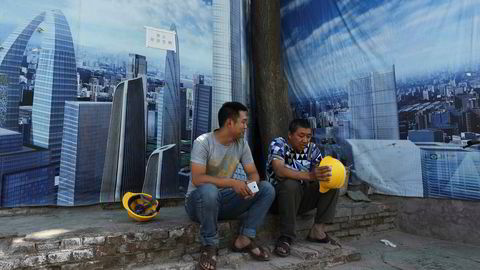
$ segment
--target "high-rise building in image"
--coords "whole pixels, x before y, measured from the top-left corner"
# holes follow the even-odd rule
[[[181,137],[180,118],[181,114],[180,109],[180,68],[179,51],[178,34],[175,35],[176,41],[176,52],[169,50],[167,51],[165,63],[165,85],[163,91],[163,115],[162,113],[163,121],[163,138],[162,145],[174,144],[179,146]],[[173,23],[170,30],[176,32],[176,27]]]
[[[19,107],[21,90],[18,82],[20,67],[26,47],[35,30],[42,36],[42,49],[39,57],[35,80],[35,93],[33,101],[32,124],[32,139],[34,145],[44,148],[48,148],[51,152],[51,161],[58,171],[59,163],[63,124],[63,110],[65,101],[74,100],[77,93],[75,54],[70,29],[67,21],[61,10],[51,10],[53,11],[42,12],[30,21],[21,25],[0,45],[4,48],[0,51],[0,74],[6,75],[8,82],[6,87],[0,87],[0,127],[18,131]]]
[[[47,205],[56,204],[56,190],[54,184],[55,171],[53,166],[50,165],[50,154],[48,150],[36,147],[26,147],[22,145],[23,137],[21,133],[16,132],[6,129],[0,128],[0,207],[14,207],[38,205],[40,204]]]
[[[131,53],[129,56],[129,60],[127,68],[126,75],[127,79],[133,79],[139,77],[144,77],[143,84],[144,94],[146,95],[148,87],[147,84],[147,64],[146,57],[141,55]],[[145,131],[146,139],[147,141],[148,127],[148,102],[145,102]]]
[[[112,102],[66,102],[65,107],[65,116],[60,169],[59,180],[58,197],[57,204],[69,206],[99,203],[107,143],[106,139],[108,136],[110,119],[112,106]]]
[[[187,88],[181,86],[180,91],[180,123],[181,135],[181,139],[184,140],[190,139],[191,133],[187,133],[187,123],[188,119],[187,108]]]
[[[468,132],[473,132],[480,133],[480,108],[476,107],[478,108],[473,108],[468,110],[463,114],[465,114],[466,130]]]
[[[241,27],[241,1],[229,0],[212,0],[213,27],[213,86],[211,120],[211,131],[218,127],[218,111],[225,102],[232,101],[237,101],[246,104],[247,99],[247,95],[242,86],[242,63],[241,54],[242,50]]]
[[[177,164],[178,156],[175,156],[176,152],[176,145],[170,144],[158,148],[151,154],[148,160],[146,170],[145,181],[142,190],[143,193],[151,194],[156,198],[162,198],[177,197],[180,193],[178,179],[178,175]]]
[[[212,118],[212,87],[204,84],[204,79],[202,75],[199,75],[198,82],[194,85],[193,96],[193,103],[194,101],[193,109],[192,132],[192,141],[196,139],[199,136],[210,131],[211,124]]]
[[[172,145],[168,152],[170,158],[168,166],[173,173],[169,178],[170,186],[178,185],[178,172],[180,169],[180,154],[181,132],[181,110],[186,108],[181,108],[181,103],[180,66],[178,34],[176,34],[175,37],[176,51],[168,50],[166,54],[165,65],[165,86],[161,89],[157,97],[157,117],[158,121],[157,126],[157,147]],[[170,31],[177,33],[175,24],[171,24]]]
[[[19,132],[23,134],[23,144],[26,145],[31,145],[32,143],[32,106],[20,106],[19,109]]]
[[[113,100],[107,143],[106,156],[103,173],[100,197],[100,202],[105,202],[120,201],[125,192],[141,192],[145,173],[145,153],[146,149],[145,122],[145,98],[143,76],[138,78],[124,81],[117,86]]]
[[[146,57],[141,55],[135,54],[129,54],[129,63],[127,67],[127,79],[132,79],[142,75],[146,75],[147,73],[147,64]]]
[[[351,80],[349,84],[349,104],[352,120],[351,124],[352,138],[357,139],[399,139],[399,126],[396,96],[395,67],[392,72],[382,73],[373,73],[366,77]]]
[[[63,116],[65,101],[71,101],[75,100],[77,93],[77,83],[75,55],[71,32],[65,17],[60,10],[47,12],[44,21],[46,29],[42,34],[43,36],[42,49],[40,53],[35,82],[35,91],[33,100],[32,119],[32,126],[33,144],[40,147],[49,149],[51,153],[52,165],[53,163],[58,174],[60,163],[60,157],[63,127]]]
[[[193,118],[193,85],[192,88],[187,89],[187,105],[186,109],[187,119],[187,124],[186,128],[187,132],[190,132],[189,138],[191,139],[191,134]]]
[[[18,127],[18,108],[20,100],[20,86],[19,84],[20,68],[25,50],[28,43],[33,34],[38,28],[39,25],[45,20],[46,12],[42,12],[30,21],[25,22],[18,27],[0,44],[3,49],[0,52],[0,127],[17,131]]]
[[[150,140],[156,140],[157,138],[157,126],[158,118],[157,120],[158,114],[159,113],[155,110],[149,110],[148,113],[147,118],[148,116],[147,139]]]
[[[157,143],[157,147],[159,147],[163,145],[163,126],[164,100],[164,88],[158,88],[156,89],[157,93],[156,98],[156,116],[157,122],[156,126],[157,130],[156,135]]]

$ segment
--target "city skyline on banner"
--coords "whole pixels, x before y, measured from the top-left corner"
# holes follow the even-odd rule
[[[295,78],[296,83],[289,86],[296,97],[311,97],[327,95],[333,90],[344,90],[348,85],[350,80],[366,76],[372,72],[386,72],[394,64],[396,68],[396,77],[399,82],[419,78],[441,72],[478,71],[480,67],[480,35],[475,23],[480,17],[480,7],[471,1],[453,4],[448,0],[434,1],[425,1],[419,0],[406,2],[395,0],[361,1],[355,0],[329,1],[290,1],[284,0],[281,7],[282,27],[287,67],[287,76]],[[302,21],[296,20],[299,16],[307,19]],[[312,69],[304,69],[309,65]]]
[[[212,7],[211,1],[194,0],[186,1],[161,0],[158,5],[152,5],[147,1],[128,2],[120,1],[106,1],[74,0],[58,2],[54,1],[7,1],[2,2],[0,33],[0,44],[4,41],[19,25],[45,11],[56,9],[61,10],[69,24],[76,56],[77,66],[98,67],[101,62],[118,65],[127,60],[129,52],[146,56],[150,70],[163,74],[166,51],[152,49],[145,46],[145,26],[150,26],[168,30],[172,24],[177,25],[181,53],[180,58],[182,74],[192,79],[194,73],[201,73],[210,77],[212,73],[212,22],[211,17]],[[29,44],[33,48],[40,47],[42,42],[41,32],[35,32]],[[117,16],[108,15],[114,10]],[[48,31],[47,27],[41,29]]]
[[[338,1],[286,0],[282,2],[281,12],[286,75],[289,83],[289,95],[292,108],[297,117],[308,118],[314,129],[314,138],[328,154],[336,156],[352,166],[354,178],[366,181],[378,191],[391,195],[435,197],[474,200],[480,200],[480,147],[468,145],[480,138],[480,32],[476,26],[480,15],[480,7],[472,1],[417,1],[382,0],[374,1],[342,0]],[[389,159],[399,153],[411,153],[414,161],[398,168],[398,160]],[[412,191],[412,183],[417,187],[423,187],[423,192]]]
[[[437,129],[444,131],[446,138],[437,141],[448,142],[457,137],[466,140],[474,135],[467,135],[463,133],[480,133],[480,101],[480,41],[480,31],[475,30],[475,20],[480,19],[479,7],[469,2],[450,5],[448,1],[412,1],[403,4],[396,0],[366,1],[349,0],[335,1],[293,1],[282,1],[281,13],[286,61],[285,70],[289,84],[290,101],[297,116],[314,117],[319,126],[343,126],[346,138],[361,139],[407,139],[410,130]],[[310,19],[302,21],[295,20],[299,16]],[[411,132],[412,139],[420,133]],[[442,12],[445,16],[431,16]]]
[[[218,0],[161,1],[154,6],[148,1],[131,2],[78,0],[61,2],[45,1],[41,3],[30,1],[21,2],[5,1],[0,12],[0,126],[0,163],[6,166],[0,166],[0,207],[13,207],[44,204],[55,204],[69,206],[118,201],[125,191],[141,192],[145,178],[158,184],[157,194],[163,198],[184,196],[189,179],[189,165],[192,142],[200,132],[207,132],[218,125],[216,117],[219,105],[232,100],[249,103],[248,63],[246,30],[248,1]],[[145,25],[169,31],[172,35],[172,51],[146,47]],[[156,178],[149,175],[143,178],[140,172],[144,170],[143,157],[151,159],[156,148],[162,148],[163,163],[158,163]],[[237,177],[246,178],[240,165],[236,172]],[[118,17],[104,16],[114,9]],[[161,147],[168,145],[168,150]]]
[[[137,157],[147,156],[156,148],[171,142],[175,145],[174,152],[167,153],[175,164],[164,169],[168,174],[169,196],[178,196],[184,193],[186,164],[189,160],[191,129],[196,120],[212,116],[192,114],[193,94],[197,89],[206,89],[212,92],[212,78],[216,76],[213,66],[213,36],[212,1],[191,1],[181,2],[165,1],[163,11],[144,2],[134,3],[77,1],[32,3],[20,2],[21,9],[12,1],[5,1],[0,28],[0,142],[15,142],[8,147],[0,147],[0,163],[8,165],[0,167],[0,207],[11,207],[41,204],[77,205],[97,203],[102,194],[110,201],[110,192],[104,192],[111,184],[107,171],[117,168],[129,171],[128,164],[122,165],[123,158],[105,161],[106,152],[116,152],[119,144],[109,138],[119,134],[110,130],[112,123],[123,128],[134,123],[145,127],[144,146],[134,151]],[[160,27],[175,33],[175,51],[145,48],[145,25]],[[107,7],[130,15],[118,20],[105,17],[97,10],[90,13],[84,6],[95,6],[106,14]],[[117,192],[135,186],[141,189],[144,179],[117,179]],[[123,100],[113,98],[120,84],[140,77],[137,83],[123,89],[127,106],[121,105]],[[135,121],[127,108],[145,109],[145,121]],[[118,112],[109,111],[118,108],[129,115],[118,118]],[[214,3],[223,8],[229,7],[224,0]],[[210,130],[210,121],[199,124],[206,130]],[[231,24],[228,15],[221,23]],[[230,64],[219,65],[223,68],[232,68]],[[232,38],[219,35],[221,41]],[[106,32],[119,34],[106,36]],[[224,91],[233,91],[226,86]],[[144,113],[136,113],[135,118]],[[168,17],[164,12],[173,14]],[[217,27],[226,27],[217,23]],[[113,200],[118,200],[118,193]]]

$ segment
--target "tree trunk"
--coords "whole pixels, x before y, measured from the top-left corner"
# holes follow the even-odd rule
[[[288,98],[288,84],[284,75],[283,60],[283,48],[281,34],[280,0],[252,0],[251,5],[252,31],[252,50],[254,82],[253,83],[256,100],[256,107],[255,109],[261,146],[260,148],[258,143],[254,143],[256,160],[266,158],[268,147],[272,139],[279,136],[286,136],[288,131],[288,125],[293,117]],[[260,173],[264,172],[264,164],[257,164]],[[257,150],[264,150],[259,154]]]

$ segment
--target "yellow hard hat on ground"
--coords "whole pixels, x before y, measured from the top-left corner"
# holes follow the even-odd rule
[[[343,187],[345,183],[346,175],[346,170],[343,164],[338,160],[330,156],[325,156],[327,157],[323,158],[319,165],[320,166],[329,166],[332,168],[331,172],[332,176],[330,176],[329,181],[321,181],[319,186],[320,186],[319,190],[321,193],[325,193],[331,189],[335,189]]]
[[[141,222],[148,221],[155,217],[158,212],[159,204],[158,200],[154,200],[151,195],[143,193],[136,193],[128,192],[124,194],[122,199],[123,207],[127,210],[128,216],[136,220]]]

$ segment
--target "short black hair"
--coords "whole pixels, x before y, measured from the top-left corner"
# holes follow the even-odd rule
[[[295,133],[298,128],[306,128],[311,129],[311,126],[309,121],[307,120],[309,119],[302,119],[298,118],[293,120],[292,120],[289,125],[289,130],[290,134],[291,134]]]
[[[243,103],[235,102],[227,102],[223,104],[218,113],[218,117],[219,125],[220,128],[224,126],[225,122],[229,119],[236,121],[240,115],[240,111],[244,111],[246,112],[248,111],[247,107],[242,104]]]

